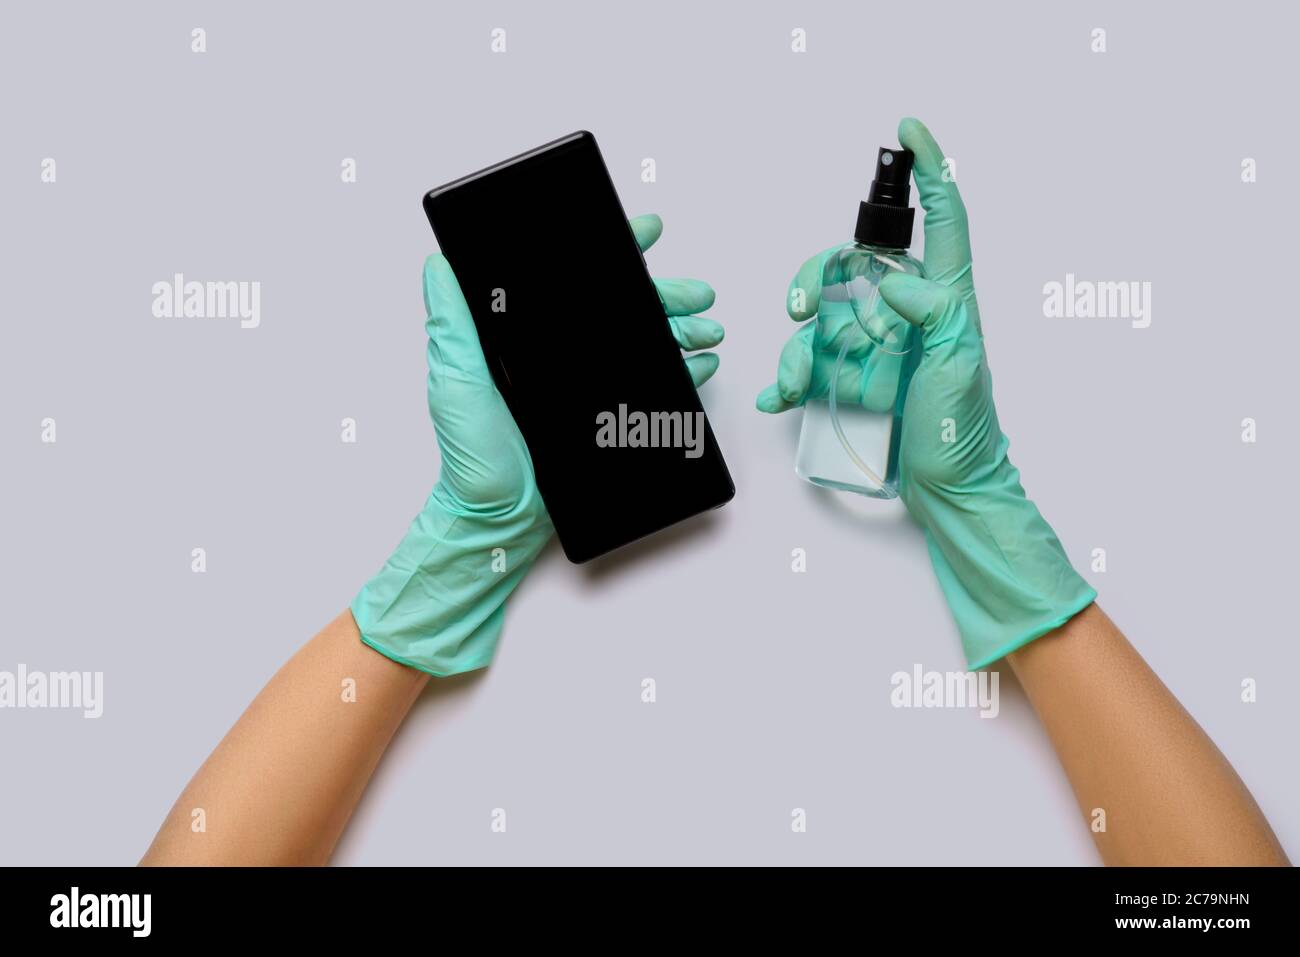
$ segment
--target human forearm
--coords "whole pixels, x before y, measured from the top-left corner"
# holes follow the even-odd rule
[[[141,863],[147,865],[285,865],[326,863],[389,740],[428,681],[428,676],[389,660],[361,643],[351,612],[344,612],[294,655],[259,694],[189,783],[163,824]],[[195,809],[202,809],[203,831],[192,828]]]
[[[1047,731],[1085,815],[1091,822],[1096,808],[1105,811],[1106,830],[1092,832],[1105,863],[1116,865],[1287,865],[1288,859],[1254,800],[1228,761],[1100,608],[1093,604],[1055,631],[1011,654],[1008,659]]]

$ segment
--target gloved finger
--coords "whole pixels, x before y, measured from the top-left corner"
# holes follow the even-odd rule
[[[724,339],[725,331],[721,324],[712,319],[696,316],[671,316],[668,320],[674,336],[680,347],[688,351],[715,347]]]
[[[834,385],[838,402],[882,412],[890,411],[896,398],[899,368],[896,362],[885,362],[878,352],[864,360],[846,362],[840,370]],[[807,385],[803,389],[803,394],[793,401],[786,398],[779,384],[770,385],[761,391],[756,400],[756,407],[763,412],[775,414],[799,407],[809,398],[825,398],[829,393],[832,384],[830,380],[835,371],[835,361],[824,355],[821,362],[814,351]]]
[[[654,279],[655,285],[668,316],[685,316],[704,311],[712,306],[716,298],[716,293],[706,282],[694,279]]]
[[[920,202],[925,210],[924,232],[925,236],[924,264],[927,277],[948,284],[970,270],[971,256],[967,214],[954,178],[950,175],[945,176],[944,155],[929,130],[918,119],[907,117],[900,121],[898,132],[900,144],[914,153],[913,175],[917,184]]]
[[[809,323],[793,335],[783,347],[778,365],[777,386],[779,395],[785,402],[795,405],[801,404],[809,390],[813,371],[813,341],[816,330],[815,324]]]
[[[775,414],[799,407],[795,404],[787,402],[781,397],[777,384],[772,384],[763,389],[756,398],[756,406],[759,411]]]
[[[694,383],[697,388],[710,379],[716,371],[719,365],[719,358],[715,353],[705,352],[686,357],[686,364]]]
[[[643,253],[649,250],[660,237],[663,230],[663,221],[657,214],[648,214],[632,218],[629,222],[638,245]]]
[[[840,370],[840,374],[835,384],[837,402],[853,404],[874,412],[885,413],[892,411],[897,398],[898,384],[902,367],[899,362],[888,357],[877,349],[872,351],[865,360],[846,362]],[[829,383],[819,382],[820,377],[816,365],[810,394],[821,395],[829,393]],[[827,363],[821,370],[827,378],[833,373],[834,365]]]
[[[858,374],[857,391],[859,404],[867,410],[880,413],[889,413],[893,411],[897,402],[899,381],[903,370],[903,364],[877,351],[866,363],[858,363]]]
[[[879,292],[882,299],[905,320],[921,329],[923,349],[927,356],[938,349],[954,345],[963,333],[965,306],[961,294],[950,286],[921,277],[895,272],[886,276],[879,285]]]
[[[816,315],[818,311],[823,278],[823,272],[828,255],[836,246],[817,254],[805,261],[790,283],[786,299],[787,314],[795,321],[802,322]]]
[[[840,349],[846,342],[849,346],[848,357],[854,359],[868,355],[874,348],[873,342],[862,334],[862,329],[851,308],[842,303],[825,303],[817,320],[815,328],[814,345],[817,350],[828,355],[832,361],[837,357]]]
[[[435,253],[427,257],[423,271],[423,286],[426,309],[426,331],[429,338],[428,356],[431,374],[447,368],[455,370],[462,379],[493,385],[478,337],[477,331],[462,291],[449,263],[443,255]]]

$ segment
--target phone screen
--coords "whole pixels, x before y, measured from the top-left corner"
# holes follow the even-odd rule
[[[528,446],[540,491],[568,559],[579,563],[728,501],[734,493],[732,481],[593,135],[582,131],[428,193],[423,203],[439,244],[455,272],[475,322],[489,368]]]

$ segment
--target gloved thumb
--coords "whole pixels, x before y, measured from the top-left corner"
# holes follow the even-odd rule
[[[879,293],[886,303],[905,320],[922,330],[923,339],[928,340],[941,331],[941,327],[949,324],[962,308],[962,301],[959,295],[949,287],[925,278],[904,273],[889,273],[879,284]]]
[[[500,451],[518,434],[492,378],[480,344],[477,329],[463,293],[447,259],[435,253],[426,259],[423,281],[427,318],[428,403],[442,454],[443,475],[454,488],[459,481],[464,487],[458,492],[467,498],[482,494],[483,476],[502,471],[498,463],[512,461],[509,452]]]
[[[426,331],[429,338],[429,358],[430,372],[435,375],[449,371],[459,379],[490,386],[492,381],[480,344],[476,327],[462,291],[448,261],[440,254],[432,254],[426,259],[423,275],[423,284],[426,309]]]

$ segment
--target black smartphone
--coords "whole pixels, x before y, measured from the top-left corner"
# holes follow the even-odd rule
[[[594,137],[582,130],[428,192],[423,205],[442,252],[452,266],[472,314],[487,363],[530,451],[539,488],[568,560],[580,563],[729,501],[735,495],[732,480]]]

